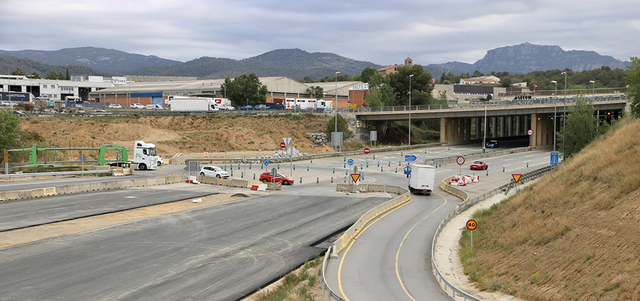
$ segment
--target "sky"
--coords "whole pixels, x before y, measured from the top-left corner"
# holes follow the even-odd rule
[[[242,59],[256,56],[272,50],[297,48],[310,52],[326,52],[381,65],[402,63],[410,56],[416,64],[424,65],[454,61],[473,63],[483,58],[488,50],[527,42],[539,45],[556,45],[565,50],[590,50],[625,61],[640,55],[640,0],[513,0],[444,0],[343,0],[339,1],[305,0],[286,1],[266,0],[132,0],[1,0],[0,5],[0,50],[52,50],[91,46],[165,58],[184,62],[205,56],[221,58]]]

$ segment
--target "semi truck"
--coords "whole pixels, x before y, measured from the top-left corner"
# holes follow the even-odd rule
[[[219,98],[214,99],[214,98],[195,97],[175,96],[169,96],[169,102],[171,107],[171,111],[200,112],[219,111],[223,101]]]
[[[408,187],[410,192],[416,194],[420,193],[423,194],[430,195],[433,190],[435,186],[435,167],[428,165],[416,164],[412,164],[411,169],[409,176],[409,183]]]
[[[135,141],[134,146],[134,157],[130,164],[136,169],[143,170],[155,170],[158,165],[159,157],[156,153],[156,146],[151,143],[146,143],[143,141]]]

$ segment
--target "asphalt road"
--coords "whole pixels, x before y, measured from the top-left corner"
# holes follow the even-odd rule
[[[349,225],[370,208],[387,200],[389,196],[357,195],[348,196],[334,192],[335,185],[317,185],[311,190],[302,186],[286,187],[284,193],[273,194],[144,219],[128,223],[6,248],[0,250],[0,300],[236,300],[253,291],[270,280],[278,278],[303,262],[324,250],[311,245],[316,242]],[[138,189],[138,196],[145,199],[146,189]],[[309,192],[314,196],[300,196]],[[102,193],[86,194],[91,197]]]
[[[440,287],[431,271],[431,240],[439,223],[462,201],[438,188],[431,196],[414,195],[411,202],[385,215],[371,225],[356,239],[352,245],[341,252],[338,258],[331,260],[327,272],[328,283],[333,291],[347,300],[451,300]],[[480,182],[460,188],[468,192],[471,198],[509,182],[513,173],[525,173],[549,165],[549,153],[545,151],[533,151],[524,153],[508,154],[481,159],[489,164],[489,171],[469,171],[470,160],[461,167],[454,163],[444,165],[436,169],[436,183],[440,183],[444,178],[459,173],[480,175]],[[384,174],[375,174],[371,176],[375,183],[379,180],[391,185],[406,186],[406,178]]]

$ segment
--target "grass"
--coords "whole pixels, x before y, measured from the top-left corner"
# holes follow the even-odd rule
[[[464,266],[464,272],[481,289],[491,291],[496,290],[515,295],[522,299],[569,300],[595,299],[602,300],[630,300],[640,292],[640,271],[636,268],[640,253],[635,251],[640,230],[638,210],[640,203],[640,121],[625,121],[618,124],[615,129],[599,138],[552,173],[524,189],[514,196],[486,210],[474,213],[473,217],[480,225],[474,233],[474,249],[469,248],[469,231],[464,230],[460,242],[459,256]]]
[[[286,300],[307,301],[311,301],[315,300],[310,291],[312,287],[319,285],[317,281],[317,275],[311,275],[307,272],[313,268],[317,268],[319,270],[322,260],[319,253],[313,259],[304,263],[298,273],[292,272],[284,276],[282,283],[279,287],[266,293],[262,293],[258,296],[258,300],[263,301],[279,301]],[[307,285],[298,286],[305,281],[307,281]]]

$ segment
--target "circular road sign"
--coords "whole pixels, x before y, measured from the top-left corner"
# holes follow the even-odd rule
[[[347,163],[349,164],[347,165],[351,165],[350,166],[354,164],[354,160],[352,159],[348,159]]]
[[[281,148],[285,148],[286,144],[283,142],[280,143]]]
[[[465,158],[462,156],[458,156],[456,160],[457,164],[459,165],[463,165],[465,162]]]
[[[269,164],[269,160],[268,159],[264,159],[263,164],[265,165],[263,166],[268,166]]]
[[[367,147],[368,148],[364,148],[364,153],[366,154],[370,153],[370,149]]]
[[[471,219],[467,221],[466,226],[468,230],[472,231],[476,230],[478,225],[476,221],[472,219]]]
[[[532,129],[530,129],[527,131],[527,135],[532,136],[534,132]]]

